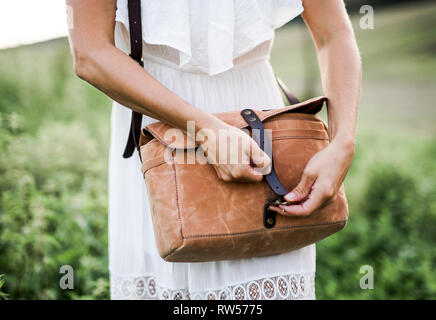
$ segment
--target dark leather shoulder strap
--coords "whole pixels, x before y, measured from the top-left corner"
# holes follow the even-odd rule
[[[284,94],[288,101],[289,105],[292,105],[300,103],[300,100],[293,94],[291,92],[284,82],[277,76],[276,77],[277,83]]]
[[[143,47],[142,42],[142,28],[141,5],[141,0],[128,0],[128,4],[129,26],[130,33],[131,51],[130,56],[136,61],[140,64],[142,64],[142,55],[143,55],[142,51]]]
[[[142,40],[142,28],[141,5],[141,0],[128,0],[129,26],[130,31],[130,35],[131,51],[130,56],[143,67],[142,54],[143,49]],[[135,148],[139,151],[139,139],[141,130],[142,122],[142,114],[135,111],[132,111],[130,128],[128,138],[125,149],[123,155],[124,158],[130,158],[134,152]]]
[[[128,0],[128,7],[129,23],[130,35],[131,51],[130,56],[142,66],[143,66],[143,59],[142,28],[141,5],[141,0]],[[123,155],[124,158],[130,158],[136,148],[139,152],[139,139],[141,131],[142,121],[142,114],[132,110],[131,122],[128,140]],[[289,90],[283,82],[278,77],[277,79],[279,86],[290,104],[296,104],[300,102]],[[272,177],[268,179],[275,179]]]

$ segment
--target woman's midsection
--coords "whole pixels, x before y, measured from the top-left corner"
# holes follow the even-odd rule
[[[155,57],[153,58],[144,56],[144,67],[153,77],[170,90],[188,102],[199,108],[212,113],[243,109],[248,106],[252,108],[279,107],[283,106],[280,92],[277,86],[273,70],[271,65],[267,57],[259,57],[249,60],[245,60],[237,64],[232,68],[219,74],[211,76],[205,73],[197,72],[189,72],[183,70]]]

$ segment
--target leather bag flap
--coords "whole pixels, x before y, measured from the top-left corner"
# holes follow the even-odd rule
[[[176,149],[190,149],[195,148],[198,146],[184,134],[182,138],[177,136],[183,134],[180,130],[167,131],[173,129],[173,128],[163,122],[155,122],[142,129],[140,140],[140,147],[155,138],[165,146],[170,146]],[[264,110],[254,110],[257,115],[262,122],[274,116],[285,113],[294,113],[317,114],[322,109],[323,105],[327,100],[323,95],[300,103],[276,109]],[[247,123],[240,114],[240,111],[230,111],[228,112],[216,113],[215,116],[227,123],[235,127],[242,129],[248,127]]]

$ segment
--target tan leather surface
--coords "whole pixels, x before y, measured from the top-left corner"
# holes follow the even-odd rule
[[[145,127],[142,132],[140,139],[140,146],[145,144],[154,138],[155,138],[165,145],[170,145],[175,148],[194,148],[195,146],[192,141],[189,140],[184,137],[184,144],[180,145],[178,141],[170,140],[171,136],[167,131],[172,128],[163,122],[155,122]],[[317,113],[327,99],[328,98],[320,96],[288,107],[263,111],[264,110],[255,110],[256,113],[262,121],[272,118],[277,114],[282,114],[286,112],[298,112],[303,111],[306,113]],[[235,127],[240,128],[246,128],[248,126],[244,119],[240,116],[239,111],[232,111],[230,112],[226,112],[215,114],[218,118]],[[310,116],[310,114],[301,114],[300,117]],[[268,107],[264,108],[268,109]]]
[[[265,228],[263,222],[263,208],[268,199],[275,198],[266,182],[256,183],[224,182],[218,179],[214,169],[210,165],[180,163],[177,159],[172,163],[165,163],[164,158],[165,147],[172,142],[165,139],[165,131],[171,128],[162,123],[154,123],[143,129],[141,152],[143,163],[142,168],[150,198],[154,230],[159,253],[166,261],[181,262],[193,262],[227,260],[277,254],[298,249],[318,241],[340,230],[345,226],[348,216],[348,208],[343,186],[336,197],[329,203],[308,217],[290,217],[277,215],[276,225],[270,229]],[[307,162],[314,154],[326,147],[329,143],[327,129],[324,123],[315,115],[303,113],[288,113],[293,111],[310,112],[318,109],[326,101],[323,96],[286,108],[255,112],[263,121],[265,128],[272,130],[273,159],[276,172],[283,186],[289,190],[297,185]],[[245,122],[237,111],[218,115],[226,122],[240,128],[245,127]],[[185,143],[175,148],[193,148]]]

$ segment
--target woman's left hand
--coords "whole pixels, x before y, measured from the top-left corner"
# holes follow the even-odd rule
[[[306,166],[300,181],[296,187],[283,198],[292,204],[287,205],[271,206],[271,210],[283,215],[296,216],[308,216],[323,206],[335,197],[342,183],[351,164],[354,153],[354,143],[350,144],[344,144],[333,141],[327,147],[312,157]]]
[[[361,82],[361,65],[359,53],[352,26],[347,14],[343,0],[322,1],[318,0],[303,0],[304,9],[303,18],[310,30],[315,43],[321,72],[324,95],[328,97],[328,120],[331,143],[324,149],[312,157],[307,164],[300,181],[296,187],[283,198],[291,204],[270,208],[277,213],[292,216],[308,216],[335,197],[351,164],[354,153],[354,138],[355,134]],[[328,21],[319,17],[329,17]]]

